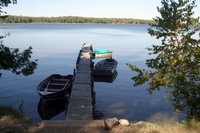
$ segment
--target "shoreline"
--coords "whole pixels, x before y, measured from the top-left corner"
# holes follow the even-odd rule
[[[85,17],[73,16],[69,16],[51,17],[40,17],[22,16],[14,16],[6,15],[8,16],[4,16],[0,17],[0,23],[46,23],[58,23],[67,24],[65,23],[74,24],[154,24],[155,22],[154,20],[150,19],[143,19],[125,18],[101,18]]]
[[[56,24],[64,24],[62,25],[67,24],[65,25],[69,24],[73,24],[76,25],[77,24],[81,24],[86,25],[84,24],[89,24],[94,25],[92,24],[96,25],[94,24],[107,25],[150,25],[148,24],[133,24],[119,23],[0,23],[0,25],[3,24],[53,24],[51,25]]]
[[[175,133],[173,132],[182,133],[198,133],[200,130],[200,121],[194,120],[179,122],[162,123],[156,122],[140,121],[130,122],[130,124],[125,124],[125,125],[117,123],[118,124],[113,124],[109,130],[106,126],[104,120],[95,120],[83,121],[79,120],[75,121],[57,120],[43,120],[37,123],[32,121],[31,118],[15,110],[11,107],[4,107],[0,106],[0,130],[7,132],[27,132],[31,133],[46,132],[63,132],[67,131],[78,132],[83,131],[88,133],[92,132],[97,131],[100,133],[108,132],[113,133],[135,132],[140,133],[154,133],[152,132],[159,133]]]

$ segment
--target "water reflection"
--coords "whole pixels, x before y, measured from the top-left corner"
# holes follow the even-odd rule
[[[7,71],[3,72],[0,82],[0,104],[3,105],[7,104],[17,108],[20,103],[19,99],[23,99],[25,102],[24,107],[26,114],[32,117],[34,121],[39,122],[40,118],[37,111],[39,97],[35,90],[36,85],[51,73],[58,73],[62,74],[71,73],[75,67],[75,61],[80,47],[83,42],[87,42],[92,43],[95,48],[104,48],[113,50],[113,57],[115,57],[119,63],[117,68],[118,74],[116,79],[112,83],[96,82],[94,89],[96,93],[96,110],[103,112],[105,118],[109,117],[126,118],[131,121],[140,120],[146,120],[156,112],[165,112],[171,115],[173,111],[170,104],[164,99],[165,91],[161,90],[160,93],[155,92],[153,95],[149,95],[146,90],[146,86],[141,86],[133,88],[130,78],[132,74],[125,64],[128,62],[133,62],[142,68],[146,69],[145,63],[145,59],[149,57],[145,49],[147,47],[152,44],[160,42],[148,35],[146,31],[149,25],[99,25],[89,24],[85,25],[81,24],[76,25],[72,24],[41,24],[43,25],[37,24],[2,24],[0,26],[2,34],[11,32],[11,37],[3,39],[5,46],[14,47],[25,49],[32,45],[33,49],[33,59],[39,59],[37,68],[34,74],[28,77],[14,75]],[[123,103],[125,111],[123,114],[116,114],[115,111],[122,106],[110,106],[119,102]],[[52,118],[50,119],[64,119],[64,112]],[[156,99],[162,101],[153,105],[150,103]],[[177,115],[180,120],[185,117],[181,115]],[[114,34],[125,34],[119,37],[119,36]],[[53,105],[49,111],[54,108]],[[48,106],[44,110],[48,110]],[[102,34],[104,31],[105,35]]]
[[[156,71],[154,72],[142,70],[133,65],[128,64],[131,69],[135,72],[139,74],[138,75],[131,77],[134,82],[134,86],[142,85],[143,84],[147,82],[149,82],[149,86],[148,90],[150,94],[151,93],[156,90],[160,90],[162,86],[170,90],[169,95],[170,95],[170,99],[169,99],[176,112],[183,112],[187,114],[188,119],[200,119],[200,94],[199,71],[200,73],[199,68],[197,68],[195,64],[193,64],[195,67],[192,66],[182,62],[175,65],[169,66],[165,66],[162,60],[160,65],[156,59],[147,60],[149,59],[146,60],[148,68],[152,68]],[[193,62],[191,58],[190,57],[187,61],[189,62]],[[155,67],[154,64],[158,64]]]
[[[172,104],[175,109],[180,112],[181,111],[186,112],[188,119],[196,119],[200,120],[200,90],[199,85],[195,86],[184,86],[179,84],[171,93],[172,96],[170,100],[172,101]]]
[[[112,76],[94,76],[94,81],[97,82],[102,82],[113,83],[117,77],[118,76],[118,72],[116,71],[115,71]]]
[[[47,102],[43,102],[42,98],[40,98],[40,100],[38,104],[38,113],[41,119],[44,120],[48,120],[57,115],[61,113],[65,110],[66,106],[66,99],[64,98],[60,99]]]
[[[103,114],[105,113],[97,110],[94,110],[94,117],[93,115],[94,120],[99,120],[104,119],[102,118],[106,115]]]

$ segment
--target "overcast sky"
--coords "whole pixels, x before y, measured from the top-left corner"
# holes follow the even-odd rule
[[[10,6],[3,9],[10,15],[36,16],[47,16],[49,17],[54,16],[74,16],[95,17],[104,17],[125,18],[132,18],[151,19],[158,15],[158,13],[156,7],[161,5],[160,4],[161,0],[18,0],[18,1],[17,5],[8,5]],[[200,4],[199,0],[197,0],[198,9],[197,7],[195,10],[195,16],[200,16]]]

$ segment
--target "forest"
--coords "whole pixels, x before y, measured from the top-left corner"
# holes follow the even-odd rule
[[[7,15],[9,16],[1,16],[0,21],[0,23],[84,23],[97,24],[95,23],[102,24],[151,24],[155,22],[152,20],[139,19],[125,18],[98,18],[86,17],[72,16],[54,17],[38,17],[20,16],[11,16]]]

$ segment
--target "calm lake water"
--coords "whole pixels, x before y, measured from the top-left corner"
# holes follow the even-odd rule
[[[26,77],[21,75],[17,76],[8,71],[2,71],[2,76],[0,79],[0,105],[5,105],[12,106],[17,109],[21,108],[28,115],[36,121],[40,121],[42,119],[38,112],[38,106],[40,98],[36,90],[37,84],[51,74],[57,73],[65,75],[72,74],[75,67],[76,59],[79,51],[83,43],[91,43],[94,49],[101,48],[109,49],[113,51],[113,56],[118,62],[118,75],[113,83],[95,82],[94,87],[96,94],[96,111],[103,115],[103,118],[111,117],[124,118],[132,121],[147,120],[145,121],[164,120],[182,120],[186,116],[182,113],[176,114],[168,99],[167,90],[163,89],[160,92],[156,91],[152,94],[149,94],[147,90],[148,84],[145,85],[134,87],[131,78],[134,74],[126,64],[127,63],[135,64],[140,68],[146,68],[145,61],[149,56],[147,51],[145,48],[149,47],[153,44],[160,43],[147,33],[148,25],[124,25],[102,24],[0,24],[0,35],[3,35],[9,32],[11,36],[4,38],[4,45],[17,48],[24,49],[30,46],[33,46],[33,59],[38,59],[38,67],[33,75]],[[57,107],[61,113],[56,115],[51,119],[64,119],[63,105],[62,107]],[[52,107],[48,107],[40,109],[45,113],[53,114]],[[96,63],[98,60],[94,60]]]

